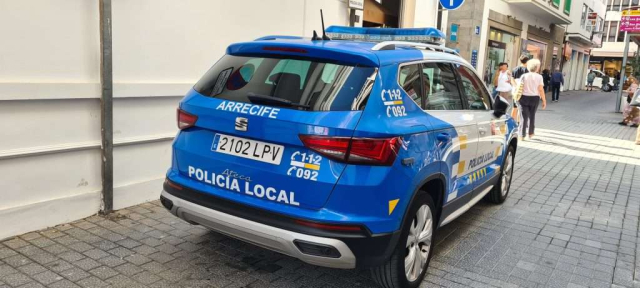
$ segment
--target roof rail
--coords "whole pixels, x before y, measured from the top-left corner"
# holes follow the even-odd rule
[[[459,56],[459,53],[452,49],[445,47],[437,45],[421,43],[412,42],[398,41],[386,41],[378,43],[370,50],[376,51],[383,50],[391,50],[395,49],[395,46],[407,46],[415,48],[420,48],[422,49],[435,51],[453,54]]]
[[[279,35],[268,35],[270,36],[265,36],[255,39],[254,41],[273,40],[281,39],[286,40],[291,40],[304,39],[303,37],[297,36]]]

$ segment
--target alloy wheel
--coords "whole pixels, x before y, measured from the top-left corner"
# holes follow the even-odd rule
[[[408,281],[412,282],[418,279],[425,268],[432,245],[433,227],[433,217],[432,212],[428,205],[425,204],[420,207],[415,215],[411,224],[406,246],[406,254],[404,262],[406,276]]]
[[[513,159],[512,154],[509,150],[509,152],[506,157],[504,166],[502,174],[501,189],[501,193],[502,197],[505,197],[509,190],[511,179],[513,172]]]

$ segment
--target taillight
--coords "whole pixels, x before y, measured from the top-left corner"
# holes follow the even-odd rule
[[[401,142],[400,137],[386,138],[381,139],[373,138],[354,138],[336,137],[305,135],[300,135],[300,139],[306,147],[319,153],[331,159],[352,164],[382,165],[387,166],[391,166],[395,160],[399,150]]]
[[[182,130],[194,126],[198,118],[197,116],[188,113],[178,108],[177,111],[177,116],[178,128]]]
[[[345,161],[349,147],[351,139],[343,137],[330,137],[307,135],[300,135],[300,139],[306,147],[319,153],[329,158],[340,161]]]
[[[370,163],[390,166],[394,162],[400,147],[400,140],[397,136],[393,138],[385,139],[361,139],[353,138],[351,144],[351,148],[349,152],[349,162],[363,163],[364,164]]]

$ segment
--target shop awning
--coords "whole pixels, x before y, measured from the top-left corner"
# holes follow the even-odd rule
[[[592,50],[591,55],[593,57],[597,57],[616,58],[622,58],[623,56],[623,51],[602,51]],[[633,57],[633,52],[629,52],[628,57]]]

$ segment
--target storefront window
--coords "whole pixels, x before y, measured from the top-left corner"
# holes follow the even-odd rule
[[[518,37],[512,34],[499,30],[491,28],[489,37],[487,55],[486,67],[484,75],[484,80],[487,86],[492,86],[492,80],[495,73],[498,68],[499,63],[505,62],[509,64],[510,68],[514,67],[511,65],[516,65],[514,60],[516,49],[515,44],[517,41]]]
[[[609,25],[610,23],[608,36],[607,38],[607,42],[615,42],[617,34],[618,28],[618,21],[611,21],[610,20]]]
[[[543,43],[535,41],[536,40],[528,40],[526,46],[526,50],[532,59],[537,59],[542,63],[541,67],[545,67],[545,61],[544,63],[547,47],[547,45]]]
[[[616,74],[617,71],[620,71],[621,67],[621,61],[615,60],[605,60],[604,65],[604,72],[608,75],[612,77]]]

